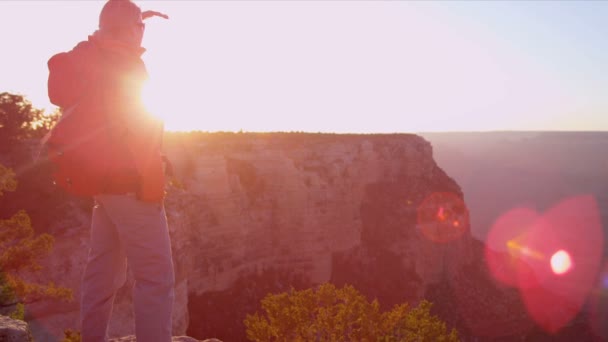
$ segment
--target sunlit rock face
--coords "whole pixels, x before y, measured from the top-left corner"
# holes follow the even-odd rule
[[[496,303],[486,289],[494,286],[483,272],[483,254],[471,237],[467,211],[459,186],[437,166],[433,158],[431,145],[419,136],[407,134],[381,135],[353,135],[278,133],[257,134],[237,133],[183,134],[168,135],[164,147],[177,175],[166,199],[176,274],[176,301],[174,315],[174,335],[187,335],[202,339],[213,335],[223,340],[244,340],[244,315],[259,310],[259,300],[266,294],[328,282],[353,285],[371,299],[378,298],[384,308],[406,301],[413,304],[425,297],[437,300],[436,309],[447,321],[459,327],[499,324],[503,318],[493,307]],[[88,246],[89,208],[74,207],[65,222],[56,222],[57,243],[53,256],[44,262],[51,271],[43,276],[75,289],[76,302],[68,305],[36,304],[31,308],[32,331],[42,339],[60,334],[65,328],[77,328],[79,288]],[[117,297],[110,332],[111,336],[118,337],[133,334],[133,319],[130,290],[134,282],[130,275]],[[450,310],[466,304],[466,310]],[[515,315],[521,315],[520,307],[515,307]],[[483,277],[483,286],[474,282]]]
[[[457,233],[441,239],[441,227],[428,227],[442,224],[431,218],[421,219],[421,209],[435,194],[448,194],[455,198],[463,198],[458,185],[441,170],[433,160],[431,145],[420,137],[413,135],[241,134],[175,137],[166,141],[166,147],[184,189],[172,191],[167,201],[179,278],[187,278],[191,312],[189,336],[216,336],[227,339],[241,337],[237,334],[226,334],[227,325],[241,326],[243,317],[231,312],[208,315],[203,312],[240,297],[241,305],[228,305],[232,309],[244,306],[256,311],[259,298],[267,292],[328,282],[353,285],[371,298],[377,298],[386,306],[405,301],[419,301],[431,284],[456,277],[473,258],[466,208],[450,212],[450,223],[458,222]],[[432,214],[441,207],[441,203],[426,204]]]
[[[450,193],[461,197],[460,188],[433,161],[430,144],[415,135],[396,135],[234,134],[221,138],[211,136],[190,142],[177,140],[167,144],[167,149],[185,189],[173,191],[166,202],[174,231],[179,234],[175,240],[177,255],[180,260],[184,250],[193,259],[184,264],[190,274],[189,287],[201,292],[226,289],[244,270],[261,269],[288,264],[290,269],[302,270],[313,283],[328,281],[339,272],[331,266],[339,259],[362,248],[384,250],[398,257],[405,270],[411,270],[420,276],[422,288],[471,260],[467,222],[463,217],[464,233],[445,243],[437,243],[425,237],[417,220],[421,203],[435,193]]]
[[[33,341],[31,334],[27,325],[25,322],[18,320],[2,315],[0,315],[0,341],[19,342],[29,342]]]

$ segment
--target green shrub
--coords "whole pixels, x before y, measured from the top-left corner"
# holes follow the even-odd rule
[[[253,341],[407,341],[433,342],[438,341],[450,342],[459,341],[457,330],[447,331],[446,324],[437,317],[430,314],[431,303],[423,300],[416,308],[410,308],[408,304],[397,305],[391,311],[381,312],[378,300],[370,302],[354,288],[348,285],[338,289],[333,284],[324,284],[315,289],[310,289],[299,291],[292,289],[289,293],[269,294],[261,301],[263,313],[249,314],[245,320],[247,338]]]
[[[23,320],[24,309],[22,304],[44,299],[53,299],[72,300],[72,291],[66,288],[58,287],[53,283],[41,284],[26,281],[20,274],[24,271],[40,271],[39,260],[47,256],[53,248],[54,240],[52,236],[48,234],[35,235],[30,218],[25,211],[21,210],[7,219],[0,219],[0,307],[9,307],[16,306],[16,310],[11,314]],[[5,191],[14,191],[17,185],[14,179],[14,172],[0,165],[0,195]]]
[[[80,342],[82,341],[81,334],[79,331],[71,330],[72,329],[68,329],[64,331],[64,338],[60,341],[63,342]]]

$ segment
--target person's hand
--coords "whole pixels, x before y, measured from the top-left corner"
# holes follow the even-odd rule
[[[150,10],[142,12],[142,20],[146,20],[145,19],[157,16],[165,19],[169,19],[169,16],[165,14],[155,11],[151,11]]]

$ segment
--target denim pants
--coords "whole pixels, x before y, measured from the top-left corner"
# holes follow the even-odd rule
[[[172,329],[172,311],[174,296],[174,274],[170,242],[164,206],[140,201],[133,195],[96,195],[92,218],[89,255],[82,283],[81,312],[81,333],[83,342],[104,342],[108,340],[108,326],[116,292],[124,284],[127,262],[134,275],[133,301],[137,342],[164,342],[171,341]]]

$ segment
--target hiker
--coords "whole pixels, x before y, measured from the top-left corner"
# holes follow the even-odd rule
[[[89,163],[76,170],[73,164],[58,162],[57,172],[72,173],[62,184],[68,188],[68,192],[91,194],[95,201],[92,217],[89,253],[81,289],[81,335],[84,342],[107,341],[109,323],[116,291],[125,283],[127,263],[134,276],[135,282],[133,293],[136,339],[143,342],[171,342],[172,328],[172,310],[174,298],[174,274],[170,242],[164,206],[164,173],[161,152],[163,125],[146,113],[140,99],[142,84],[148,76],[141,55],[145,50],[141,46],[145,27],[143,20],[153,16],[168,17],[161,13],[150,11],[142,12],[138,6],[129,0],[108,0],[100,13],[98,30],[70,51],[55,55],[48,62],[49,72],[48,89],[51,102],[61,107],[66,122],[59,122],[50,141],[56,145],[71,139],[73,149],[66,152],[84,154]],[[83,132],[90,136],[86,144],[73,137]],[[93,170],[104,170],[99,177],[85,173],[87,167]],[[72,117],[88,124],[69,124]],[[79,180],[78,175],[86,175],[85,179]],[[97,128],[103,128],[103,134],[98,133]]]

